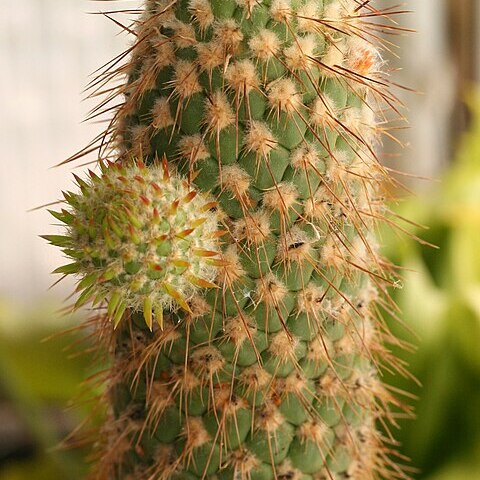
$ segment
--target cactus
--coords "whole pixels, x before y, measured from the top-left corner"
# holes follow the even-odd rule
[[[379,163],[376,150],[381,134],[391,135],[386,124],[389,111],[397,111],[396,98],[385,75],[378,31],[395,32],[396,24],[371,20],[400,12],[376,9],[367,0],[149,0],[131,29],[136,39],[123,66],[118,57],[94,84],[95,93],[106,89],[110,99],[123,98],[98,146],[101,172],[77,181],[80,192],[64,194],[66,207],[53,215],[66,225],[64,236],[46,236],[50,242],[61,247],[72,262],[56,272],[79,275],[77,307],[91,301],[100,311],[88,325],[111,355],[111,365],[101,377],[106,419],[94,436],[92,479],[185,480],[292,480],[406,478],[402,468],[394,462],[394,441],[387,425],[404,406],[381,381],[382,367],[405,373],[389,352],[388,343],[397,343],[382,322],[381,310],[395,311],[386,290],[395,282],[393,267],[380,257],[375,236],[377,224],[387,221],[383,187],[390,181],[388,170]],[[128,79],[117,88],[105,87],[113,79],[124,76]]]

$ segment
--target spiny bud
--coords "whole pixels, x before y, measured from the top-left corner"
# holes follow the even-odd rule
[[[163,310],[189,309],[188,302],[199,289],[214,287],[213,281],[217,273],[216,268],[208,259],[217,255],[219,246],[217,233],[218,219],[216,212],[210,211],[211,199],[189,186],[185,180],[157,165],[147,168],[140,162],[134,162],[127,166],[112,163],[103,168],[102,177],[92,174],[88,180],[76,179],[82,192],[69,195],[65,202],[69,209],[51,213],[66,225],[66,236],[46,236],[51,243],[61,247],[74,263],[58,268],[57,273],[80,275],[78,307],[91,300],[108,302],[108,317],[117,325],[126,309],[143,310],[146,323],[152,329],[153,311],[161,324]]]

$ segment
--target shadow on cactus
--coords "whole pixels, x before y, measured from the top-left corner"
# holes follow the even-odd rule
[[[398,111],[381,53],[385,46],[378,39],[378,30],[393,34],[401,30],[389,16],[404,13],[395,9],[377,10],[369,1],[345,0],[315,1],[186,0],[146,2],[133,26],[134,44],[124,56],[126,63],[119,67],[116,58],[93,84],[93,94],[106,89],[112,102],[123,98],[105,134],[70,161],[97,147],[104,166],[102,176],[78,182],[82,192],[65,196],[72,209],[55,215],[69,225],[67,238],[48,237],[75,260],[73,266],[61,267],[59,273],[80,273],[81,301],[92,300],[107,313],[96,317],[99,345],[109,349],[113,365],[102,377],[107,420],[94,436],[92,479],[196,480],[283,480],[405,478],[404,469],[393,461],[394,438],[380,434],[377,425],[394,422],[397,411],[410,411],[380,380],[379,369],[386,365],[404,375],[404,366],[395,360],[387,345],[400,343],[386,330],[380,311],[395,311],[387,290],[396,283],[394,268],[379,255],[374,231],[387,215],[383,200],[390,177],[375,153],[383,133],[390,134],[385,111]],[[156,159],[165,159],[171,179],[162,181]],[[160,327],[152,321],[151,309],[164,311]],[[127,75],[128,81],[112,90],[111,79]],[[107,101],[93,115],[111,111]],[[219,205],[213,210],[205,194]],[[111,316],[119,328],[114,330],[108,320]]]

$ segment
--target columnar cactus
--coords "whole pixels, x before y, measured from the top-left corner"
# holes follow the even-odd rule
[[[127,76],[127,81],[108,93],[123,99],[99,147],[101,171],[86,180],[78,179],[79,193],[65,193],[66,208],[53,214],[67,225],[65,236],[48,236],[74,261],[57,271],[80,275],[78,306],[90,301],[107,312],[95,322],[98,335],[111,352],[112,363],[105,376],[106,421],[94,436],[92,480],[298,480],[399,478],[405,475],[392,459],[394,442],[387,426],[402,405],[381,382],[381,368],[387,365],[402,372],[404,367],[394,360],[386,344],[394,342],[381,318],[382,309],[393,310],[386,288],[395,282],[389,264],[379,256],[375,228],[385,217],[383,186],[389,174],[375,156],[380,134],[387,132],[385,111],[394,109],[396,100],[385,77],[378,32],[392,30],[385,13],[362,0],[149,0],[132,29],[136,39],[125,65],[104,73],[95,85],[100,90],[113,78]],[[380,23],[371,19],[386,16]]]

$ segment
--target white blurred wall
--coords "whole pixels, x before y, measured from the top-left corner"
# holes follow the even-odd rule
[[[25,304],[44,295],[53,278],[48,273],[62,261],[60,255],[37,235],[52,232],[50,216],[44,210],[27,213],[29,209],[54,201],[59,197],[60,190],[70,187],[69,167],[50,169],[85,144],[99,131],[100,126],[81,124],[92,103],[81,102],[82,92],[91,72],[125,48],[126,39],[110,21],[98,15],[87,15],[86,12],[106,8],[106,4],[84,0],[17,0],[1,1],[0,14],[0,140],[1,150],[0,173],[0,296],[12,298]],[[112,2],[115,8],[127,3],[131,6],[132,2]],[[56,289],[59,296],[63,289]]]
[[[132,7],[132,2],[93,2],[85,0],[17,0],[1,2],[0,20],[0,142],[2,155],[0,169],[0,295],[27,304],[44,295],[52,280],[49,272],[61,263],[60,255],[36,235],[52,232],[51,219],[45,211],[27,212],[31,208],[56,200],[60,191],[71,186],[68,167],[49,169],[83,146],[99,131],[100,126],[80,124],[92,103],[80,102],[82,90],[91,72],[125,47],[127,40],[110,21],[100,16],[88,15],[84,12],[105,8]],[[424,92],[424,96],[404,95],[410,109],[411,130],[404,139],[409,143],[409,150],[403,154],[402,169],[422,175],[433,175],[446,161],[447,116],[451,104],[452,74],[446,61],[445,44],[444,0],[407,0],[408,7],[418,12],[405,18],[404,22],[417,29],[419,33],[399,40],[403,47],[401,64],[405,70],[394,78]],[[66,286],[53,290],[58,297],[70,290]]]
[[[417,31],[392,39],[400,48],[399,53],[400,59],[391,63],[401,69],[395,75],[395,81],[416,91],[419,93],[400,92],[400,97],[407,107],[405,113],[409,123],[407,131],[401,132],[399,136],[408,149],[404,151],[395,151],[401,156],[395,163],[400,170],[433,179],[438,177],[440,173],[450,162],[450,118],[455,100],[455,67],[451,60],[448,43],[447,0],[405,0],[398,2],[401,8],[413,12],[398,18],[401,24]],[[419,189],[428,187],[429,182],[417,181],[412,183]]]

